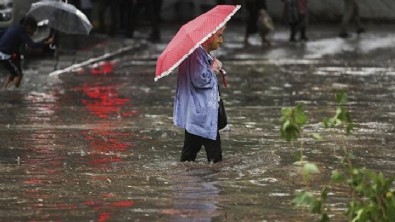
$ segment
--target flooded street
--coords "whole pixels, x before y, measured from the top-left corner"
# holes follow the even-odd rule
[[[0,92],[0,148],[0,221],[314,221],[311,215],[293,207],[291,201],[295,191],[304,188],[298,169],[294,164],[298,159],[299,143],[287,143],[280,136],[281,109],[303,103],[309,122],[304,128],[305,132],[318,132],[325,138],[321,141],[304,137],[304,154],[307,160],[317,164],[321,171],[312,187],[319,191],[321,185],[330,183],[329,173],[339,166],[339,161],[334,155],[343,143],[340,131],[323,128],[322,120],[335,114],[335,93],[344,89],[349,97],[349,108],[355,125],[352,134],[347,139],[348,148],[356,155],[355,165],[381,171],[388,176],[395,176],[394,100],[395,96],[395,35],[392,26],[377,27],[364,35],[345,40],[335,37],[332,29],[312,29],[308,43],[288,44],[288,30],[280,29],[272,36],[274,46],[268,49],[260,49],[258,37],[250,39],[255,46],[247,49],[243,47],[243,27],[230,27],[226,35],[224,47],[214,54],[222,61],[228,73],[228,88],[221,87],[230,124],[221,133],[224,161],[216,165],[207,164],[204,149],[195,163],[179,163],[184,136],[184,131],[173,126],[172,116],[176,79],[175,73],[154,82],[155,60],[175,30],[164,31],[164,42],[156,45],[144,44],[137,50],[131,50],[73,71],[49,77],[48,73],[32,69],[26,72],[24,83],[20,89]],[[330,193],[333,221],[344,221],[344,193]]]

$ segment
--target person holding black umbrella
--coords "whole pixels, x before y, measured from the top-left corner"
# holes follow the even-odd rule
[[[24,44],[32,48],[42,48],[52,43],[53,41],[53,37],[48,38],[45,42],[41,43],[32,41],[31,37],[37,29],[37,23],[35,19],[31,16],[27,16],[21,20],[20,24],[15,25],[10,27],[6,29],[4,33],[0,39],[0,62],[5,69],[9,72],[9,74],[3,84],[3,89],[7,89],[8,85],[13,82],[15,83],[15,87],[18,88],[19,87],[23,77],[23,73],[20,64],[20,47]]]

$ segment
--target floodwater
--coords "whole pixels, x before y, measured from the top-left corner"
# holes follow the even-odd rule
[[[394,60],[394,35],[379,30],[375,33],[343,40],[330,36],[329,32],[312,33],[309,43],[289,45],[286,41],[287,33],[279,31],[273,38],[277,40],[272,48],[263,50],[258,47],[243,49],[241,35],[230,35],[227,43],[216,55],[222,59],[228,73],[228,88],[221,88],[228,114],[230,125],[221,132],[224,161],[216,165],[207,164],[203,149],[195,163],[180,163],[179,159],[183,140],[183,130],[174,127],[172,123],[172,109],[176,78],[175,73],[154,83],[155,58],[165,45],[148,46],[138,52],[132,51],[72,72],[52,77],[42,73],[33,72],[27,73],[22,89],[1,91],[0,148],[0,221],[313,221],[314,217],[293,207],[291,203],[294,192],[305,187],[295,164],[302,140],[306,160],[316,163],[321,171],[310,188],[318,192],[323,184],[330,184],[328,174],[339,166],[339,161],[335,156],[344,142],[342,131],[324,129],[321,123],[324,117],[334,116],[335,110],[334,94],[343,89],[348,93],[351,116],[356,126],[352,135],[346,138],[347,148],[356,155],[355,165],[384,172],[387,176],[394,176],[395,157],[394,116],[395,79]],[[298,142],[288,143],[281,139],[279,131],[281,108],[294,106],[303,102],[309,122],[304,129],[305,135],[316,132],[323,136],[325,140],[317,141],[307,136]],[[332,191],[329,197],[332,209],[331,216],[334,221],[344,221],[345,193]],[[252,44],[259,44],[258,39],[252,39]]]

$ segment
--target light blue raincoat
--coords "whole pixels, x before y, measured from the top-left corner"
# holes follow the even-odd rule
[[[218,81],[216,75],[211,69],[212,57],[201,47],[199,47],[186,59],[181,63],[178,69],[178,79],[174,105],[173,116],[174,125],[186,129],[189,133],[210,139],[215,140],[218,132],[218,102],[219,98],[218,85]]]

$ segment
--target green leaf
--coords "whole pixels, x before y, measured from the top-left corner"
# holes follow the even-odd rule
[[[332,173],[331,178],[333,182],[337,183],[341,183],[345,181],[345,175],[341,172],[337,170],[333,170]]]
[[[301,128],[307,121],[307,119],[304,113],[303,106],[302,104],[298,104],[296,107],[292,108],[283,108],[282,110],[281,123],[281,137],[285,139],[289,142],[289,141],[298,139],[300,135],[301,129]]]
[[[336,102],[340,105],[343,105],[347,103],[348,98],[347,93],[346,93],[343,91],[336,93],[335,98]]]
[[[322,203],[321,201],[315,200],[312,204],[310,208],[310,212],[312,213],[319,214],[321,213]]]
[[[324,126],[325,128],[329,128],[330,126],[330,121],[328,117],[325,117],[323,121]]]
[[[318,168],[315,164],[307,162],[307,163],[304,164],[302,174],[305,180],[309,181],[310,180],[311,180],[312,175],[320,172]]]
[[[307,118],[304,112],[304,109],[302,104],[298,104],[296,108],[295,109],[295,120],[296,124],[300,127],[304,125],[307,121]]]
[[[328,193],[328,189],[325,185],[323,189],[321,192],[321,201],[323,201],[327,199]]]
[[[352,222],[357,222],[361,220],[362,219],[362,215],[363,215],[365,210],[364,209],[360,209],[356,212],[356,216],[353,218]]]
[[[317,203],[318,201],[312,192],[302,191],[301,192],[297,192],[294,199],[292,201],[293,205],[294,203],[296,207],[306,207],[310,209],[310,211],[316,210],[318,206]]]
[[[317,164],[309,163],[309,162],[305,164],[303,169],[303,173],[308,174],[313,174],[318,173],[320,172],[317,166],[315,165]]]
[[[330,222],[329,216],[325,213],[323,215],[322,213],[320,220],[318,221],[323,222]]]
[[[330,118],[325,118],[323,122],[325,128],[336,127],[341,126],[345,129],[346,135],[350,134],[354,126],[352,122],[351,116],[346,106],[347,100],[347,94],[344,92],[340,92],[336,94],[335,98],[337,103],[336,112],[334,116]]]

